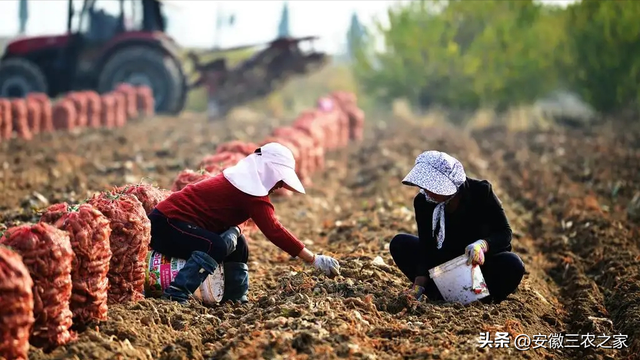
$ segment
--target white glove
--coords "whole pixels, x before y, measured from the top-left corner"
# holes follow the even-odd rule
[[[321,255],[316,255],[313,265],[318,269],[322,270],[325,274],[325,275],[329,277],[333,277],[340,274],[340,267],[338,261],[333,258],[329,256]]]

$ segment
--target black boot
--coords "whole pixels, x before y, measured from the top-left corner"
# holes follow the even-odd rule
[[[248,266],[246,263],[236,262],[224,262],[224,294],[221,303],[228,301],[238,301],[242,303],[247,303],[248,301],[247,295],[249,286],[249,277]]]
[[[184,266],[178,273],[176,277],[171,283],[169,287],[164,292],[162,298],[176,301],[180,303],[186,303],[189,298],[200,286],[207,276],[213,274],[219,264],[210,256],[206,252],[194,251],[186,262]]]

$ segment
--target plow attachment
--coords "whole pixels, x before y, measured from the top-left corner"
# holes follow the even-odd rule
[[[231,109],[265,97],[283,86],[294,77],[311,73],[317,71],[327,63],[328,58],[326,54],[312,50],[303,52],[300,48],[300,43],[313,41],[317,37],[306,37],[302,38],[278,38],[236,66],[229,68],[225,57],[218,57],[207,63],[201,63],[199,54],[191,53],[187,55],[193,63],[193,67],[198,75],[197,80],[190,85],[191,90],[202,86],[207,88],[209,104],[209,114],[211,118],[224,117]],[[235,51],[253,48],[261,45],[247,45],[216,51],[223,52]]]

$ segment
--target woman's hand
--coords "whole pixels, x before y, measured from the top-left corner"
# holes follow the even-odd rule
[[[340,267],[338,261],[333,258],[329,256],[321,255],[315,255],[314,266],[324,272],[326,276],[331,277],[335,276],[340,275]]]
[[[465,255],[468,255],[467,265],[483,265],[485,260],[485,252],[488,251],[488,243],[484,240],[478,240],[473,243],[468,245],[465,250]]]
[[[317,268],[323,271],[328,277],[333,277],[340,274],[340,267],[338,261],[331,257],[323,255],[316,255],[306,248],[304,248],[298,256],[306,262],[312,264]]]
[[[422,297],[425,290],[425,286],[428,280],[428,276],[417,276],[414,281],[414,283],[410,289],[406,291],[407,295],[411,296],[417,300],[421,300]]]
[[[415,299],[419,301],[422,297],[425,290],[426,289],[422,286],[415,284],[407,291],[408,295]]]

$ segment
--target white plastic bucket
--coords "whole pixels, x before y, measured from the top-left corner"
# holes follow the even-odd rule
[[[489,293],[480,267],[465,264],[468,259],[466,255],[462,255],[429,270],[430,276],[434,281],[445,301],[450,302],[458,302],[463,304],[467,304],[483,298],[489,295]]]
[[[171,282],[176,276],[179,270],[183,268],[186,262],[184,259],[169,258],[155,251],[150,251],[147,256],[146,260],[147,264],[145,271],[145,285],[144,283],[145,296],[150,297],[160,297],[165,289],[169,286]],[[194,296],[199,299],[205,304],[211,305],[219,302],[222,298],[224,291],[224,277],[222,264],[220,264],[212,275],[208,276],[200,287],[195,291]]]

